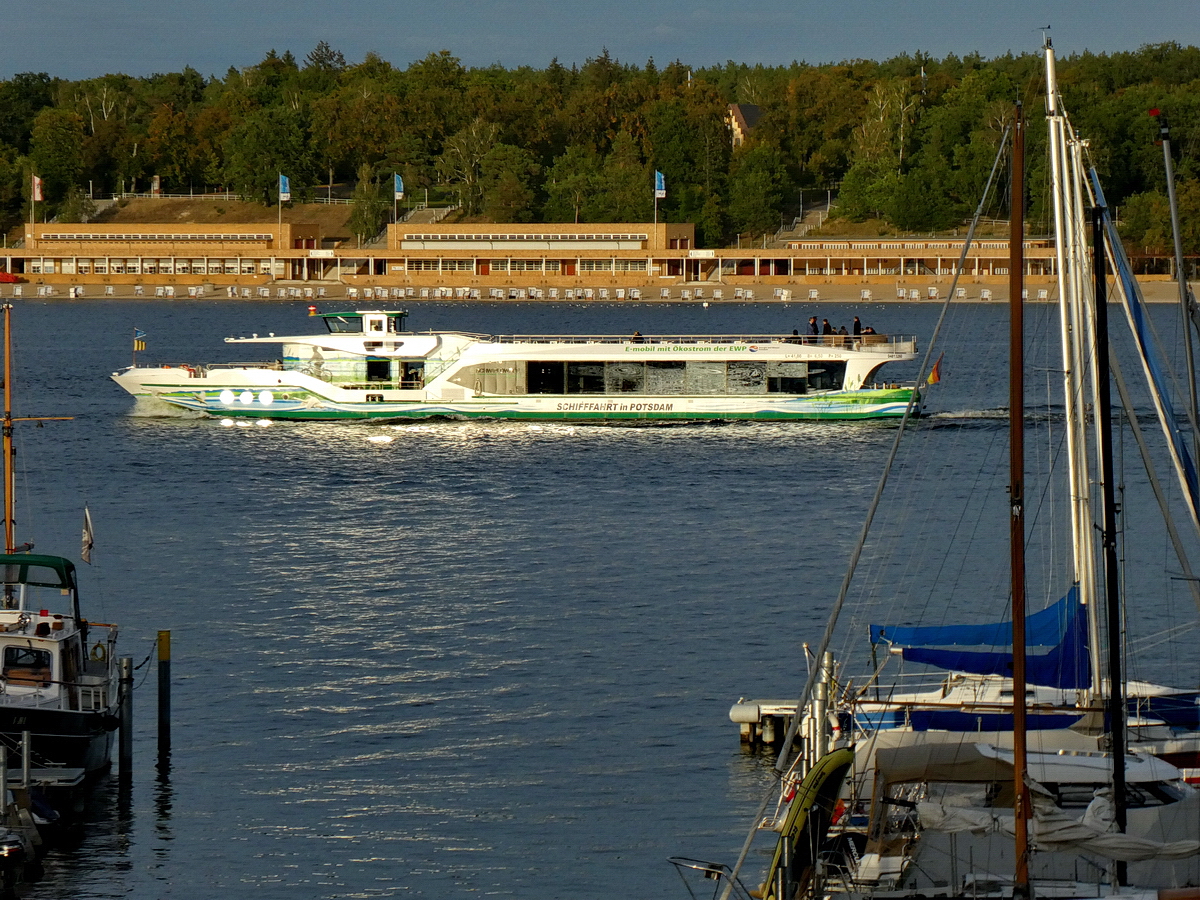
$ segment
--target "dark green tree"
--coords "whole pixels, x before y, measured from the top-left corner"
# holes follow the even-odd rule
[[[349,225],[354,234],[363,242],[378,235],[388,220],[391,208],[383,186],[375,173],[369,165],[363,164],[359,169],[357,182],[352,200],[353,202]]]
[[[77,113],[61,108],[48,108],[41,111],[34,119],[30,145],[30,164],[34,173],[43,179],[43,194],[48,202],[56,203],[62,200],[71,186],[77,184],[83,170],[82,148],[84,136],[84,122]]]
[[[496,144],[483,157],[480,164],[480,183],[483,213],[494,222],[503,223],[526,222],[532,221],[536,207],[535,202],[534,178],[540,173],[540,167],[531,153],[525,149],[505,144]]]

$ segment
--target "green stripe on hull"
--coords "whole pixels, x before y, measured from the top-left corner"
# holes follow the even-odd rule
[[[231,412],[227,414],[212,414],[216,418],[269,419],[287,421],[328,421],[451,418],[474,419],[502,419],[536,421],[666,421],[733,420],[781,421],[834,420],[857,421],[900,418],[904,412],[855,413],[851,412],[811,412],[791,414],[781,414],[758,411],[751,413],[612,413],[493,411],[480,412],[439,410],[430,412],[420,411],[369,413],[341,411],[328,411],[316,413],[276,415],[272,414]]]
[[[900,389],[862,391],[829,395],[796,410],[776,408],[747,411],[686,410],[674,411],[566,410],[485,409],[473,410],[463,407],[468,401],[454,401],[445,404],[429,401],[426,407],[415,407],[403,410],[370,408],[375,404],[362,404],[356,409],[336,409],[327,407],[279,409],[241,406],[218,410],[196,410],[195,406],[163,394],[158,395],[159,399],[185,409],[205,412],[212,417],[307,421],[334,421],[375,419],[478,418],[535,421],[691,421],[714,420],[799,421],[886,419],[902,417],[912,391]],[[586,403],[582,395],[570,395],[558,403]],[[659,398],[649,401],[624,398],[630,402],[662,402]],[[672,397],[670,403],[693,398]],[[485,403],[496,404],[496,398],[489,398]],[[194,402],[194,395],[188,395],[187,400]]]

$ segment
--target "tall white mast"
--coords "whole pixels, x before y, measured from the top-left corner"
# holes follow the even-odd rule
[[[1085,362],[1091,342],[1089,307],[1091,283],[1087,246],[1082,183],[1081,145],[1073,134],[1059,103],[1053,50],[1048,39],[1045,48],[1047,89],[1047,114],[1060,319],[1062,334],[1063,381],[1069,468],[1068,480],[1071,497],[1072,555],[1081,601],[1087,608],[1089,628],[1089,661],[1094,691],[1102,682],[1097,595],[1096,561],[1091,504],[1091,481],[1085,418],[1089,385]]]

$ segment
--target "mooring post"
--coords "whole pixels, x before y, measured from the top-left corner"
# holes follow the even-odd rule
[[[22,788],[26,793],[27,797],[31,784],[31,733],[28,731],[23,731],[21,736],[22,758]]]
[[[132,706],[133,674],[134,670],[132,657],[121,657],[119,661],[120,665],[120,674],[119,679],[121,700],[120,723],[119,756],[120,776],[124,779],[128,778],[132,770],[132,735],[133,713]]]
[[[159,764],[169,763],[171,744],[170,717],[170,678],[171,656],[171,632],[167,630],[159,630],[157,638],[158,673],[158,750]]]

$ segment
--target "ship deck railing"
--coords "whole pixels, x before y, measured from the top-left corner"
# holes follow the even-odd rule
[[[906,353],[915,349],[916,337],[911,335],[876,334],[855,336],[849,335],[797,335],[759,334],[733,335],[494,335],[489,337],[473,335],[468,337],[481,338],[495,343],[514,344],[530,343],[547,344],[617,344],[686,345],[706,344],[723,345],[746,344],[791,344],[852,350],[897,350],[904,347]]]
[[[226,369],[254,368],[272,370],[284,370],[284,365],[279,359],[269,361],[228,362],[220,363],[208,363],[201,366],[183,366],[194,370],[193,377],[199,377],[203,374],[203,370]]]

